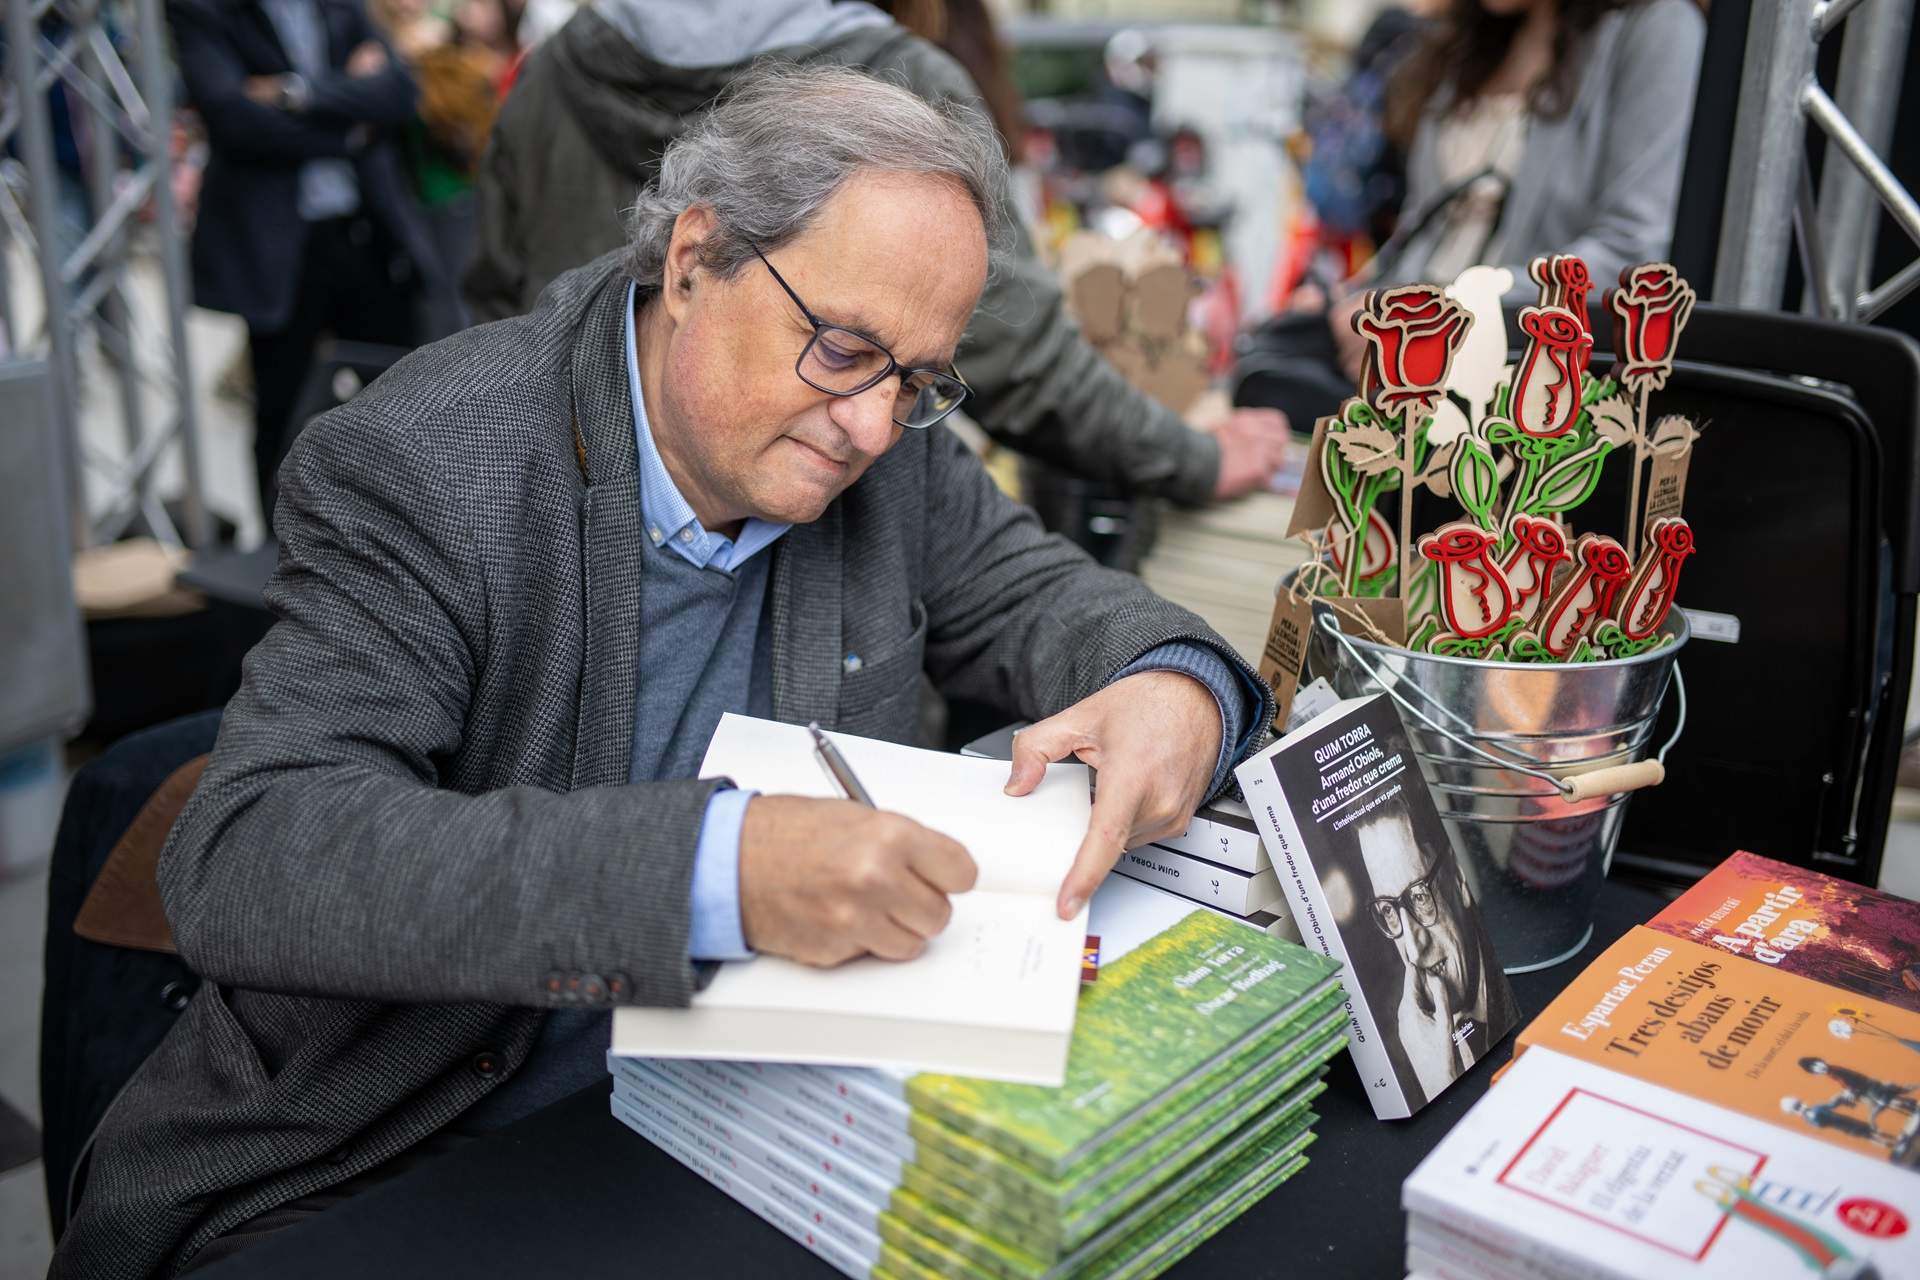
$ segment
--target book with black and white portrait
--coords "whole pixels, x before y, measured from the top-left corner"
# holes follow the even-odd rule
[[[1306,944],[1344,963],[1349,996],[1349,1047],[1376,1114],[1384,1119],[1409,1117],[1446,1088],[1511,1031],[1519,1016],[1509,985],[1476,908],[1473,888],[1453,850],[1396,710],[1386,695],[1342,700],[1238,767],[1237,776],[1278,875],[1283,898]]]

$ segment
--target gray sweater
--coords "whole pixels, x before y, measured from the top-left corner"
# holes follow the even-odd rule
[[[1665,258],[1669,250],[1704,38],[1704,19],[1690,0],[1654,0],[1607,14],[1588,37],[1578,90],[1569,110],[1557,119],[1530,119],[1523,158],[1502,212],[1488,256],[1514,273],[1516,287],[1510,299],[1532,300],[1535,291],[1526,274],[1527,261],[1543,253],[1572,253],[1585,259],[1597,288],[1611,287],[1623,266]],[[1415,136],[1408,160],[1408,194],[1399,223],[1404,230],[1383,248],[1381,284],[1419,282],[1443,218],[1424,223],[1429,210],[1447,195],[1438,167],[1436,133],[1453,97],[1445,90],[1434,94]]]

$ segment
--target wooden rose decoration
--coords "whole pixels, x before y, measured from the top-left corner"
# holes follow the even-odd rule
[[[1519,314],[1520,327],[1530,340],[1510,383],[1509,415],[1520,432],[1538,439],[1557,437],[1571,429],[1582,408],[1582,377],[1592,346],[1592,338],[1571,312],[1555,308],[1527,307]]]
[[[1470,640],[1489,636],[1506,626],[1514,614],[1515,596],[1504,574],[1493,558],[1494,537],[1472,522],[1462,521],[1446,525],[1420,539],[1418,546],[1420,555],[1440,566],[1440,615],[1450,636]]]
[[[1352,319],[1352,326],[1369,344],[1363,388],[1367,399],[1383,414],[1396,415],[1410,409],[1418,413],[1429,412],[1443,393],[1449,368],[1471,322],[1471,313],[1438,288],[1421,285],[1370,292]]]

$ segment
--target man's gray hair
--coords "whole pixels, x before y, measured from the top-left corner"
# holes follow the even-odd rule
[[[701,247],[701,264],[726,279],[752,259],[755,245],[768,253],[807,230],[827,202],[857,173],[871,170],[949,180],[968,196],[983,219],[991,260],[1006,251],[1013,233],[1006,214],[1006,164],[1000,142],[983,111],[958,102],[931,103],[898,86],[848,68],[768,64],[741,77],[717,105],[666,148],[657,178],[642,190],[627,219],[628,244],[623,267],[644,288],[660,288],[674,223],[687,208],[705,205],[716,214],[717,230]]]

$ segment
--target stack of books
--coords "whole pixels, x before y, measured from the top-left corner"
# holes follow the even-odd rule
[[[1648,924],[1628,931],[1526,1028],[1494,1088],[1408,1179],[1403,1195],[1409,1218],[1408,1265],[1437,1277],[1624,1277],[1654,1274],[1745,1277],[1772,1272],[1860,1280],[1920,1274],[1920,905],[1810,871],[1738,853]]]
[[[1326,1062],[1345,1046],[1344,996],[1335,962],[1208,912],[1159,907],[1132,897],[1139,885],[1118,890],[1128,909],[1160,910],[1158,931],[1136,941],[1109,911],[1108,958],[1080,996],[1064,1086],[1055,1088],[935,1074],[808,1065],[610,1056],[615,1116],[848,1276],[909,1279],[922,1277],[1054,1278],[1156,1275],[1304,1165]],[[1096,923],[1115,883],[1094,902]]]

